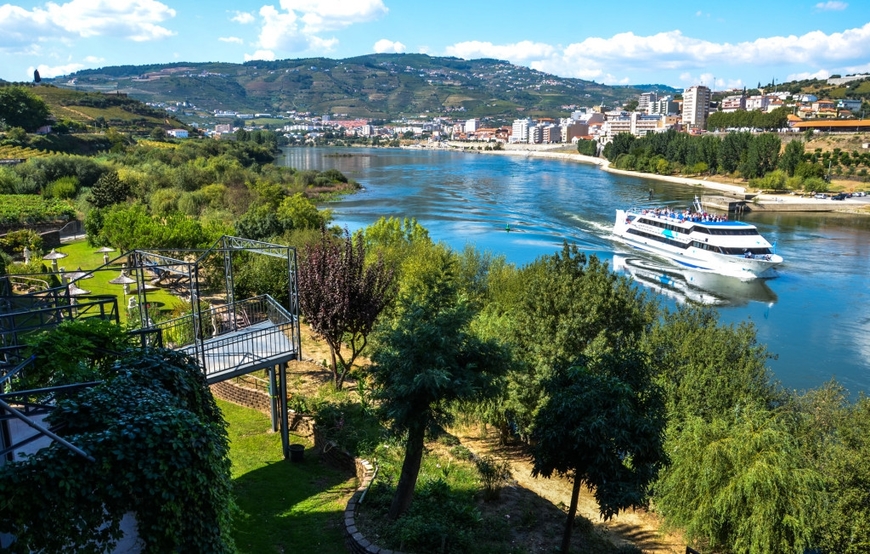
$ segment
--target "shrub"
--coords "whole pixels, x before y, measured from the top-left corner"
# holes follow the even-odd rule
[[[475,464],[481,479],[483,486],[484,499],[489,500],[493,500],[499,498],[501,488],[504,482],[510,478],[509,462],[502,460],[497,460],[490,456],[486,456],[475,461]]]
[[[41,236],[34,231],[29,229],[21,229],[23,230],[12,231],[6,234],[0,241],[0,247],[5,252],[12,255],[21,255],[25,246],[31,251],[35,253],[42,250],[43,241]]]
[[[73,176],[67,176],[56,180],[48,184],[44,191],[44,196],[60,199],[70,199],[75,197],[79,188],[79,181],[77,177]]]

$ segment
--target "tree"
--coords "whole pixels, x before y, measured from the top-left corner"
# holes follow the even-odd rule
[[[131,191],[129,185],[122,181],[116,171],[109,171],[100,176],[91,191],[91,195],[88,200],[95,208],[103,208],[125,202]]]
[[[556,368],[573,366],[583,356],[594,357],[625,348],[633,344],[654,319],[657,308],[625,277],[617,275],[595,256],[586,257],[577,247],[566,242],[561,252],[540,258],[521,270],[524,286],[518,299],[508,308],[511,320],[509,339],[523,364],[509,375],[509,396],[503,407],[506,415],[524,436],[531,430],[534,412],[544,399],[542,384]]]
[[[650,485],[667,459],[663,448],[665,420],[665,410],[660,393],[651,381],[652,369],[638,351],[628,350],[613,356],[608,355],[595,362],[587,360],[565,370],[557,370],[543,385],[548,396],[536,416],[532,434],[533,476],[551,477],[554,473],[573,478],[572,495],[563,537],[561,553],[568,554],[580,488],[583,484],[593,490],[603,518],[608,519],[625,509],[644,505]]]
[[[149,139],[156,141],[162,141],[166,140],[167,136],[166,130],[161,127],[155,126],[149,134]]]
[[[615,136],[611,142],[606,145],[603,152],[603,156],[610,161],[614,161],[619,158],[621,154],[628,154],[631,150],[631,148],[636,139],[631,133],[620,133]]]
[[[766,365],[769,355],[765,346],[758,343],[754,325],[746,322],[736,325],[721,325],[717,313],[709,308],[684,305],[673,311],[666,311],[649,332],[644,335],[644,347],[657,369],[657,383],[664,390],[670,419],[676,424],[689,417],[699,417],[707,421],[727,415],[736,407],[754,406],[766,408],[776,405],[781,399],[775,386],[771,384],[771,374]]]
[[[34,131],[48,122],[51,114],[49,108],[42,99],[22,87],[16,86],[0,87],[0,120],[10,127],[21,127],[28,131]]]
[[[340,389],[355,360],[366,347],[368,338],[378,317],[393,298],[393,283],[394,271],[381,260],[366,264],[364,238],[358,233],[353,239],[346,230],[343,239],[333,239],[324,229],[319,242],[304,247],[300,265],[298,287],[300,310],[314,331],[326,341],[330,348],[333,378],[336,388]],[[341,347],[344,342],[349,346],[350,352],[347,356],[341,353]]]
[[[506,364],[505,355],[494,341],[482,341],[471,332],[469,326],[474,314],[462,297],[456,283],[456,263],[449,251],[436,246],[429,253],[440,262],[438,271],[425,273],[397,301],[397,316],[378,330],[372,365],[369,369],[374,398],[379,401],[379,413],[396,434],[406,434],[405,453],[399,481],[389,511],[389,517],[395,519],[401,516],[411,504],[422,459],[426,429],[449,420],[448,406],[455,402],[475,402],[491,397],[497,389],[495,385]]]
[[[800,140],[793,140],[787,144],[783,153],[779,161],[779,168],[785,171],[790,176],[794,176],[797,166],[803,161],[804,151],[804,143]]]
[[[301,193],[296,193],[295,195],[284,198],[281,202],[277,209],[277,216],[285,231],[293,229],[319,229],[324,227],[329,223],[331,216],[329,210],[319,211],[314,204]]]
[[[736,133],[728,133],[722,141],[719,154],[719,161],[723,171],[726,173],[732,173],[739,169],[746,156],[748,145],[752,139],[752,135],[747,132],[740,132]]]
[[[730,413],[707,422],[696,417],[685,420],[680,426],[669,431],[666,445],[671,461],[656,485],[655,506],[670,524],[683,527],[689,540],[704,541],[710,550],[726,549],[735,554],[766,554],[786,552],[803,552],[816,545],[814,539],[816,523],[821,517],[824,480],[802,449],[787,418],[765,409],[735,407]]]

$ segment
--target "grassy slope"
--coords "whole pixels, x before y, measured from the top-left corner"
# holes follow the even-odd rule
[[[343,510],[356,485],[356,478],[319,462],[310,447],[305,452],[305,461],[300,464],[283,460],[280,434],[272,433],[268,417],[254,410],[219,401],[219,405],[229,425],[233,482],[238,511],[235,515],[234,536],[239,553],[259,554],[291,552],[295,554],[342,554],[346,552],[343,533]],[[292,442],[303,442],[300,438],[291,436]]]

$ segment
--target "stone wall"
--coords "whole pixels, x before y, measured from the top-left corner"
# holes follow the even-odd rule
[[[265,392],[243,387],[228,380],[217,383],[210,386],[213,395],[218,398],[239,405],[254,409],[267,414],[271,414],[271,400],[269,395]]]

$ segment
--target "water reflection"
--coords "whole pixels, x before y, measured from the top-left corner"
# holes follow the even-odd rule
[[[751,302],[759,302],[771,306],[778,300],[777,296],[768,286],[766,280],[758,279],[747,281],[717,274],[663,264],[641,258],[631,257],[614,254],[612,268],[630,276],[638,283],[680,303],[689,302],[714,306],[741,306]]]

